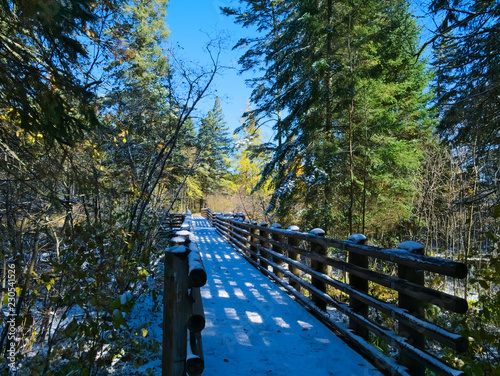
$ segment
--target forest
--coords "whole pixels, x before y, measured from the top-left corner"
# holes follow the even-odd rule
[[[498,336],[500,332],[500,196],[499,181],[500,169],[500,5],[499,1],[429,0],[425,10],[432,33],[423,39],[410,0],[238,0],[219,11],[249,33],[233,47],[241,52],[239,68],[252,90],[250,103],[233,135],[226,123],[220,100],[212,90],[214,77],[223,73],[224,41],[215,37],[207,45],[205,66],[181,60],[170,45],[167,21],[168,0],[4,0],[0,2],[0,271],[1,275],[0,374],[8,375],[15,363],[18,375],[105,375],[122,364],[140,367],[162,344],[143,327],[133,328],[126,321],[136,302],[146,295],[157,301],[158,259],[165,246],[159,238],[160,224],[172,213],[210,209],[219,212],[243,212],[248,219],[299,226],[302,232],[321,227],[330,238],[344,239],[355,233],[365,234],[371,244],[389,248],[410,239],[424,244],[427,254],[467,263],[470,274],[463,284],[449,286],[442,279],[432,282],[469,300],[468,315],[443,317],[438,310],[434,316],[470,340],[469,350],[461,355],[442,353],[443,359],[468,375],[500,375]],[[196,115],[201,100],[211,99],[213,108],[200,117]],[[273,129],[273,142],[263,142],[262,127]],[[16,336],[9,332],[14,319]]]

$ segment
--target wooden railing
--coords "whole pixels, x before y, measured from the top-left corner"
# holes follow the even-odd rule
[[[171,213],[167,215],[163,215],[160,225],[158,229],[158,235],[165,238],[166,237],[170,238],[174,233],[180,229],[185,220],[188,215],[183,213]]]
[[[197,243],[190,237],[191,216],[184,216],[184,222],[171,240],[171,246],[165,250],[164,267],[164,290],[163,339],[162,376],[181,376],[185,375],[194,376],[201,375],[204,369],[204,364],[201,337],[201,332],[205,326],[205,320],[200,288],[206,284],[207,277]]]
[[[448,347],[458,353],[468,350],[468,340],[426,320],[425,308],[432,305],[440,307],[445,315],[447,311],[464,314],[469,307],[466,300],[425,286],[424,272],[438,273],[453,278],[464,279],[467,275],[467,265],[448,260],[425,256],[423,246],[415,242],[403,242],[395,249],[386,249],[365,245],[366,237],[360,234],[353,235],[346,241],[325,238],[323,229],[315,229],[307,233],[301,233],[295,225],[284,231],[278,223],[269,226],[265,223],[243,221],[241,217],[218,214],[207,208],[202,213],[223,237],[235,246],[250,263],[284,287],[301,303],[329,327],[341,335],[347,342],[381,369],[392,375],[410,376],[424,376],[427,368],[438,375],[457,376],[463,373],[450,367],[428,351],[430,343]],[[332,307],[348,317],[348,326],[330,317]],[[385,353],[372,343],[378,339],[384,340],[392,351]],[[374,296],[372,291],[385,291],[390,300]],[[389,272],[385,272],[379,266],[383,263]],[[387,319],[379,320],[380,315]]]

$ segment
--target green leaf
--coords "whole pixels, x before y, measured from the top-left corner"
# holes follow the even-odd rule
[[[497,219],[500,218],[500,205],[497,205],[492,208],[492,214],[493,218]]]
[[[487,281],[483,280],[479,280],[479,282],[480,286],[486,290],[488,290],[490,287],[489,283]]]

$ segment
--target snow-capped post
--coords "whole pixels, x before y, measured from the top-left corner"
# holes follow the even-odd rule
[[[265,230],[268,225],[266,222],[262,222],[258,225],[260,226],[259,234],[261,238],[259,242],[260,248],[259,246],[260,252],[260,259],[268,259],[269,255],[268,254],[264,249],[268,249],[269,247],[269,243],[267,239],[269,238],[269,233]],[[267,269],[267,264],[264,265],[260,260],[260,264]]]
[[[399,307],[406,310],[415,317],[425,319],[424,306],[420,300],[400,292],[399,295]],[[417,330],[399,321],[399,335],[408,339],[408,343],[422,350],[425,350],[425,336],[422,331]],[[406,280],[417,285],[424,286],[425,279],[423,270],[417,268],[398,264],[398,277]],[[419,362],[402,351],[400,357],[400,363],[408,368],[412,376],[425,376],[426,367]],[[396,248],[404,250],[412,254],[419,255],[424,255],[424,245],[413,241],[406,241],[399,244]]]
[[[300,247],[301,240],[298,238],[292,236],[288,236],[287,239],[289,245],[293,247]],[[294,261],[300,262],[300,254],[296,252],[289,251],[288,254],[290,259]],[[296,290],[300,293],[301,291],[301,285],[296,281],[290,279],[290,285]],[[290,270],[293,275],[300,277],[300,269],[290,264]],[[300,228],[295,225],[291,225],[293,226],[289,226],[288,231],[299,232]]]
[[[185,245],[186,241],[186,238],[181,236],[176,236],[172,238],[171,238],[169,242],[171,247],[175,246],[184,245]]]
[[[274,233],[271,236],[271,237],[273,241],[281,243],[283,240],[283,235]],[[277,253],[282,254],[283,254],[283,249],[280,245],[273,243],[272,246],[272,250]],[[283,274],[279,269],[273,268],[273,272],[279,279],[283,280]],[[272,261],[278,265],[282,267],[284,266],[284,261],[278,258],[272,258]],[[276,229],[280,229],[282,228],[281,224],[277,223],[273,223],[272,228]]]
[[[182,245],[178,245],[165,249],[164,268],[165,272],[164,281],[163,339],[162,376],[183,376],[185,371],[186,354],[187,344],[187,326],[188,270],[188,257],[189,249]]]
[[[316,242],[310,241],[311,251],[325,257],[327,256],[327,247]],[[328,272],[328,268],[326,264],[320,262],[315,260],[311,260],[311,265],[312,269],[318,272],[326,275]],[[326,293],[326,283],[323,281],[316,278],[312,277],[312,285],[321,292]],[[316,294],[312,294],[312,300],[315,305],[322,310],[326,312],[327,305],[325,301],[319,298]],[[312,230],[311,229],[310,234],[317,237],[325,237],[325,230],[318,228],[316,228]]]
[[[364,294],[368,295],[368,279],[353,275],[352,273],[349,273],[349,285]],[[355,252],[349,250],[348,258],[348,262],[354,265],[367,269],[368,267],[368,256]],[[349,305],[354,312],[358,313],[364,317],[368,317],[368,313],[369,309],[367,304],[363,303],[356,299],[351,294]],[[349,320],[349,328],[354,330],[358,335],[365,339],[368,339],[369,333],[368,329],[359,324],[353,320]],[[348,241],[360,245],[365,245],[367,238],[362,234],[353,234],[349,236]]]
[[[190,242],[190,232],[186,230],[179,230],[181,231],[177,231],[175,235],[177,236],[175,237],[181,237],[185,239],[184,245],[188,246]]]
[[[258,255],[257,257],[258,252],[257,245],[259,241],[257,237],[258,233],[257,229],[252,227],[250,230],[251,236],[251,240],[250,238],[251,243],[250,247],[251,253],[250,251],[250,256],[253,261],[257,262],[258,258]],[[255,226],[257,225],[257,221],[252,221],[250,225]]]

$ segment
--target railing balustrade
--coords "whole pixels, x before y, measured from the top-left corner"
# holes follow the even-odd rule
[[[204,369],[204,365],[201,336],[201,332],[205,326],[205,319],[200,289],[207,281],[207,276],[197,244],[190,235],[191,216],[184,216],[184,223],[177,223],[178,230],[170,241],[172,245],[165,250],[164,267],[164,297],[162,376],[200,376]]]
[[[259,225],[226,215],[214,213],[211,209],[204,209],[202,213],[216,230],[232,244],[253,265],[286,289],[301,303],[331,329],[336,331],[349,343],[381,369],[393,375],[409,376],[424,376],[427,368],[438,375],[451,376],[465,375],[443,362],[428,351],[428,341],[436,341],[458,353],[468,349],[468,339],[425,320],[425,306],[435,305],[443,310],[464,314],[468,308],[467,300],[425,286],[425,272],[437,273],[458,279],[466,278],[468,272],[465,264],[424,255],[423,246],[415,242],[403,242],[395,249],[387,249],[365,245],[366,239],[362,234],[355,234],[345,241],[326,238],[322,229],[315,229],[308,233],[299,232],[295,226],[285,229],[263,223]],[[370,342],[380,337],[394,349],[395,356],[389,356]],[[371,295],[370,286],[376,285],[390,292],[393,302]],[[370,260],[378,260],[393,265],[392,273],[386,273],[370,266]],[[347,316],[349,321],[348,326],[331,318],[329,312],[333,308]],[[374,319],[374,312],[384,315],[398,324],[389,326]],[[328,256],[331,248],[348,253],[346,261]],[[332,270],[348,275],[348,282],[334,277]],[[331,293],[332,289],[341,292],[342,298]]]

